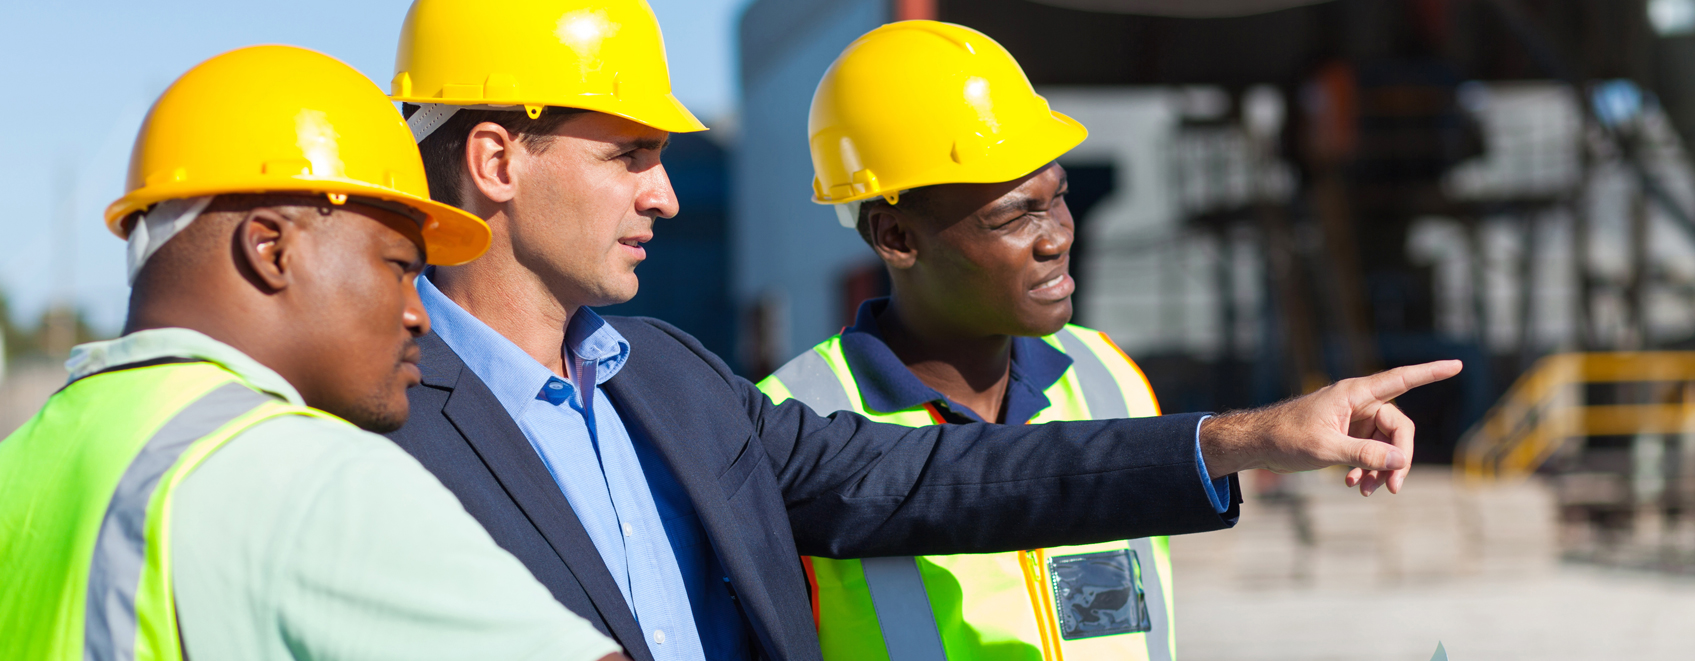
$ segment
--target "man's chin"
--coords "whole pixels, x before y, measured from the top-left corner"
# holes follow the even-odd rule
[[[379,434],[384,434],[398,430],[403,427],[408,417],[407,412],[400,412],[397,416],[389,411],[381,414],[358,416],[359,419],[348,418],[348,421],[363,430]]]
[[[352,404],[341,411],[331,411],[361,429],[380,434],[398,430],[405,424],[409,415],[409,401],[402,395],[398,399],[389,396],[372,397]]]
[[[639,283],[632,274],[627,282],[620,282],[606,283],[592,300],[583,304],[589,307],[601,307],[625,303],[633,299],[639,291]]]
[[[1071,319],[1073,313],[1068,300],[1062,309],[1051,310],[1052,314],[1045,314],[1035,319],[1026,319],[1023,324],[1024,332],[1015,334],[1030,337],[1044,337],[1059,332]]]

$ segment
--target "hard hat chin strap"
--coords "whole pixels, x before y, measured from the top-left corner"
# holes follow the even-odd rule
[[[860,209],[866,200],[858,200],[849,202],[833,204],[839,224],[847,229],[857,229],[857,222],[860,215]],[[903,190],[882,194],[881,197],[891,205],[898,205],[901,194],[907,192]]]
[[[520,105],[458,105],[422,103],[415,104],[418,108],[406,121],[415,138],[415,142],[420,144],[432,134],[443,126],[460,110],[494,110],[526,113],[530,119],[538,119],[547,106],[530,104]]]
[[[863,201],[855,201],[831,205],[836,213],[840,225],[849,229],[856,229],[858,219]]]
[[[215,196],[198,197],[167,200],[159,203],[137,220],[128,237],[127,263],[128,267],[128,282],[133,286],[139,273],[146,261],[170,239],[189,225],[207,208]]]
[[[421,144],[426,138],[441,127],[459,111],[463,106],[443,104],[421,103],[418,108],[406,121],[414,136],[416,142]]]

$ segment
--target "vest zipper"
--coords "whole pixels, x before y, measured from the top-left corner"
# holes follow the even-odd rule
[[[1019,552],[1020,562],[1042,645],[1042,661],[1063,661],[1064,657],[1060,642],[1059,625],[1051,588],[1047,576],[1047,562],[1045,550],[1038,549]]]

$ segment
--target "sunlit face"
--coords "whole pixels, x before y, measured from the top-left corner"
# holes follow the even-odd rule
[[[539,276],[569,304],[593,306],[608,305],[631,300],[639,290],[635,268],[647,257],[642,244],[652,239],[655,219],[672,217],[678,212],[677,200],[659,157],[669,133],[614,116],[590,112],[565,122],[540,149],[525,148],[511,168],[515,193],[510,206],[509,232],[515,258]]]
[[[1058,331],[1071,318],[1074,283],[1069,274],[1069,253],[1074,237],[1074,222],[1063,198],[1067,191],[1066,173],[1060,165],[1051,164],[1018,180],[992,184],[948,184],[925,189],[923,203],[907,216],[917,217],[911,239],[917,257],[904,276],[897,276],[897,295],[913,296],[961,331],[985,335],[1044,336]]]
[[[308,249],[302,252],[308,267],[301,269],[294,294],[302,301],[315,301],[303,322],[288,331],[313,336],[307,345],[314,354],[309,384],[297,384],[309,405],[339,415],[366,430],[384,432],[400,428],[410,412],[405,389],[420,382],[418,337],[429,331],[429,322],[414,283],[425,263],[424,243],[416,221],[386,210],[350,204],[314,225]]]

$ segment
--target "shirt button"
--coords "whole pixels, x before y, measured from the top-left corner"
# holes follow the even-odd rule
[[[633,536],[634,531],[633,527],[630,523],[626,522],[622,524],[622,529],[625,536],[629,537]],[[658,635],[663,636],[662,631]]]
[[[550,382],[548,385],[548,389],[559,390],[563,388],[563,384],[556,382]]]
[[[664,644],[666,640],[666,635],[664,631],[659,629],[656,629],[653,634],[653,638],[656,644]]]

